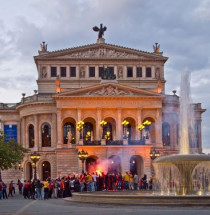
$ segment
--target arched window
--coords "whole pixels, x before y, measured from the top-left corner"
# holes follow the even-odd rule
[[[28,132],[29,136],[29,148],[33,148],[34,146],[34,126],[31,124],[30,123],[28,130],[29,128]]]
[[[113,140],[112,125],[109,121],[106,125],[107,126],[104,126],[103,130],[104,128],[103,134],[104,132],[104,137],[106,140],[106,142],[112,141]]]
[[[83,134],[83,138],[85,142],[93,141],[93,124],[89,122],[86,122],[84,125]]]
[[[165,121],[162,125],[162,136],[163,146],[170,146],[170,125],[166,122]]]
[[[75,127],[73,123],[68,122],[64,124],[63,131],[64,144],[69,144],[67,143],[75,144]]]
[[[42,147],[50,147],[51,145],[51,127],[48,123],[44,123],[42,126]]]

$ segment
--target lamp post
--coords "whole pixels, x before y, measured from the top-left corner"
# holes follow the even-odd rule
[[[35,150],[34,152],[30,154],[30,158],[31,160],[34,165],[34,180],[38,179],[37,178],[36,164],[39,160],[40,158],[40,154],[38,154]]]
[[[160,155],[159,151],[156,151],[155,148],[151,148],[150,155],[150,157],[152,161],[158,157],[160,156]],[[152,164],[151,165],[151,172],[153,176],[154,174],[154,170]]]
[[[78,152],[78,157],[82,162],[82,173],[84,173],[84,163],[88,156],[88,153],[86,152],[82,149],[83,150]]]

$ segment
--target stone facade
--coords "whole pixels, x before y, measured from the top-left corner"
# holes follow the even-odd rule
[[[131,159],[135,158],[137,173],[141,176],[145,174],[151,175],[151,165],[150,152],[152,147],[158,150],[161,155],[178,153],[179,96],[175,95],[165,95],[164,63],[169,59],[158,52],[151,53],[104,43],[98,43],[89,45],[58,51],[50,52],[42,48],[38,56],[34,57],[38,74],[38,92],[31,96],[23,97],[19,104],[0,104],[1,129],[4,130],[4,125],[17,125],[17,141],[26,148],[40,153],[41,157],[37,165],[38,178],[44,179],[47,175],[54,178],[75,173],[80,173],[82,169],[82,164],[77,155],[78,151],[84,150],[88,152],[90,158],[98,159],[102,161],[112,159],[114,155],[118,159],[120,167],[116,170],[124,172],[130,171]],[[28,153],[21,164],[21,169],[15,169],[2,172],[2,177],[7,181],[18,178],[25,179],[31,178],[33,174],[30,158]],[[201,115],[204,111],[199,103],[194,105],[197,129],[197,140],[196,145],[192,146],[191,151],[202,152],[201,131]],[[111,127],[111,141],[102,139],[103,132],[99,122],[103,120],[107,121]],[[137,127],[148,119],[152,122],[147,134],[143,130],[143,136],[147,135],[146,141],[140,141],[141,133]],[[101,80],[101,71],[108,67],[116,76],[116,80]],[[84,121],[91,131],[87,140],[87,129],[82,131],[82,140],[79,131],[75,128],[80,120]],[[124,138],[122,122],[125,118],[129,122],[128,137]],[[70,137],[66,134],[71,131]],[[67,133],[64,132],[67,125]],[[30,125],[32,129],[30,134]]]

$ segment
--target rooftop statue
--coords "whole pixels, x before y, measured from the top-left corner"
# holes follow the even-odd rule
[[[103,38],[101,37],[105,34],[104,33],[107,29],[107,28],[105,25],[103,28],[103,24],[100,24],[100,28],[99,28],[96,26],[93,27],[93,30],[97,32],[99,32],[98,35],[98,39],[101,38]]]

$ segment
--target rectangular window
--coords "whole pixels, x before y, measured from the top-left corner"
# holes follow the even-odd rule
[[[133,68],[131,67],[127,67],[127,77],[133,77]]]
[[[76,77],[76,67],[70,67],[70,77]]]
[[[57,77],[57,67],[51,67],[51,77]]]
[[[114,67],[108,67],[108,68],[110,72],[110,74],[114,74]]]
[[[137,67],[137,71],[135,72],[137,72],[136,77],[142,77],[142,67]]]
[[[89,67],[89,77],[95,77],[95,67]]]
[[[99,67],[99,77],[102,77],[102,75],[104,71],[104,67]]]
[[[61,76],[62,77],[66,77],[66,67],[62,67],[60,68]]]
[[[151,68],[152,67],[146,67],[146,77],[152,77]]]

